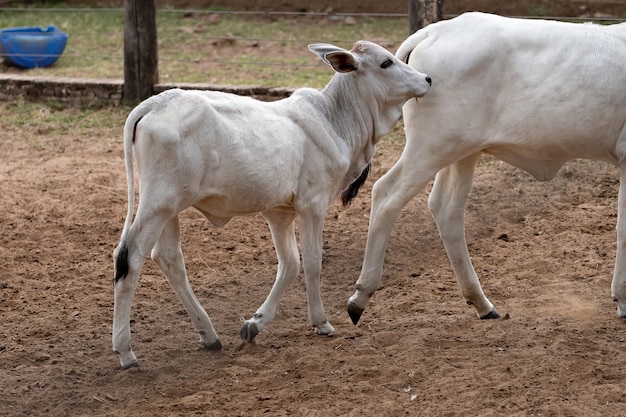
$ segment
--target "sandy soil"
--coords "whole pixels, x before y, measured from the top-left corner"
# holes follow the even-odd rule
[[[607,164],[578,161],[567,164],[556,179],[544,185],[496,160],[485,158],[477,169],[475,186],[467,208],[467,235],[473,260],[487,294],[505,319],[481,322],[463,301],[426,204],[428,189],[406,207],[391,236],[386,258],[383,288],[373,297],[358,326],[353,326],[344,309],[359,273],[366,238],[371,184],[395,163],[403,147],[398,139],[384,141],[379,148],[370,180],[350,208],[332,205],[326,219],[322,291],[327,312],[338,333],[331,337],[316,336],[307,322],[303,279],[285,292],[275,321],[249,345],[238,337],[242,317],[248,318],[263,301],[272,284],[277,264],[269,232],[260,216],[237,219],[217,230],[193,210],[182,213],[183,248],[192,285],[220,334],[224,349],[217,353],[202,349],[181,304],[152,261],[147,261],[133,305],[133,345],[142,367],[124,372],[111,348],[113,250],[120,236],[126,210],[126,188],[120,132],[129,108],[103,109],[77,118],[74,111],[42,105],[0,103],[0,114],[22,114],[19,124],[0,118],[0,202],[3,214],[0,218],[0,416],[153,416],[157,415],[256,416],[626,416],[626,322],[617,318],[609,292],[614,258],[618,173]]]
[[[183,307],[151,260],[147,262],[135,297],[132,324],[134,348],[143,366],[124,372],[111,350],[112,290],[112,251],[118,241],[126,209],[126,188],[121,146],[121,128],[128,109],[103,109],[76,119],[74,111],[22,104],[14,106],[0,104],[1,114],[25,113],[20,125],[1,120],[0,177],[2,212],[0,228],[0,415],[49,416],[83,415],[334,416],[626,416],[626,322],[617,318],[609,292],[615,248],[617,173],[610,165],[580,161],[568,164],[554,181],[540,185],[523,173],[489,158],[481,162],[467,212],[467,232],[471,254],[486,292],[506,319],[481,322],[463,301],[429,213],[424,192],[405,208],[390,240],[385,264],[384,287],[375,295],[357,327],[352,325],[344,309],[359,273],[366,236],[371,184],[392,165],[402,151],[400,141],[383,141],[375,158],[372,178],[350,208],[332,205],[326,221],[322,288],[325,307],[338,333],[331,337],[316,336],[308,324],[302,278],[285,293],[274,321],[252,344],[241,344],[238,333],[242,317],[250,317],[270,290],[277,264],[268,229],[259,216],[236,219],[221,229],[215,229],[193,210],[182,213],[184,251],[193,288],[219,331],[225,349],[218,353],[202,350]]]

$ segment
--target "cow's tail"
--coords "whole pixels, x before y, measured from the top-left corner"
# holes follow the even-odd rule
[[[396,52],[395,56],[400,60],[406,63],[408,63],[409,58],[412,51],[423,41],[428,37],[428,27],[423,29],[416,32],[407,38],[399,47]]]
[[[133,163],[133,147],[137,125],[142,118],[152,110],[153,106],[153,100],[149,99],[136,106],[126,120],[123,132],[123,144],[128,193],[128,205],[126,217],[119,245],[116,249],[115,254],[115,271],[114,282],[118,281],[126,276],[129,268],[128,263],[128,255],[129,251],[128,244],[128,235],[132,222],[134,210],[134,201],[135,197]]]

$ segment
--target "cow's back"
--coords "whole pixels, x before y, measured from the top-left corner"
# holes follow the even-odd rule
[[[615,141],[626,140],[623,128],[626,117],[626,23],[608,28],[592,24],[578,24],[541,20],[514,19],[480,13],[467,13],[454,19],[430,25],[412,37],[421,40],[410,53],[409,63],[418,70],[432,75],[433,89],[417,104],[410,102],[404,109],[414,121],[412,128],[423,128],[430,123],[441,139],[462,138],[496,154],[501,151],[505,161],[508,151],[498,147],[532,144],[536,152],[522,157],[565,160],[579,156],[616,162]],[[598,141],[606,141],[605,146],[598,146]]]

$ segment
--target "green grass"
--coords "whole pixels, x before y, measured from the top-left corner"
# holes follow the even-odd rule
[[[44,150],[50,147],[55,138],[66,135],[73,135],[78,141],[87,138],[96,138],[107,151],[121,151],[121,139],[124,122],[133,107],[127,105],[100,107],[68,107],[53,103],[34,102],[23,100],[19,100],[11,102],[0,102],[0,130],[11,133],[20,132],[25,141],[35,143],[35,147],[40,150]],[[404,146],[404,135],[402,123],[398,124],[391,132],[380,140],[387,142],[390,149],[399,150]],[[0,151],[0,157],[4,152]]]
[[[349,23],[339,16],[239,15],[217,13],[208,9],[186,12],[160,7],[157,12],[159,71],[160,82],[180,83],[185,82],[236,85],[259,85],[271,87],[323,87],[331,77],[331,71],[307,50],[307,44],[326,41],[348,49],[357,39],[368,39],[379,43],[393,51],[408,34],[408,22],[406,17],[357,17]],[[123,33],[124,15],[122,9],[91,9],[69,8],[62,3],[39,2],[29,7],[4,8],[0,10],[0,28],[19,26],[44,26],[54,23],[70,35],[64,55],[50,68],[29,70],[26,74],[60,76],[123,79]],[[549,12],[552,1],[541,0],[533,13],[543,15]],[[0,72],[25,72],[8,66],[0,66]]]
[[[159,48],[159,73],[161,82],[202,82],[216,84],[291,87],[307,86],[319,88],[326,85],[333,72],[306,48],[309,43],[328,42],[347,48],[357,39],[370,39],[394,50],[406,36],[408,23],[402,18],[358,18],[355,24],[347,24],[324,17],[258,17],[235,15],[221,15],[215,22],[212,13],[204,11],[187,16],[179,12],[159,9],[157,17]],[[20,74],[123,79],[123,12],[119,10],[62,10],[63,5],[54,4],[23,9],[0,10],[0,28],[23,26],[45,26],[55,24],[69,34],[68,44],[62,57],[52,67],[29,70],[0,65],[0,71]],[[50,135],[63,134],[70,125],[77,136],[96,130],[121,132],[123,121],[130,109],[124,106],[115,108],[67,108],[57,103],[34,103],[21,100],[11,103],[0,103],[3,116],[0,126],[4,129],[18,129],[26,131],[40,129]],[[402,144],[405,136],[397,127],[386,139]]]
[[[394,50],[408,33],[408,23],[404,18],[384,17],[359,17],[351,24],[346,24],[345,20],[327,17],[287,16],[258,16],[218,14],[205,10],[188,13],[167,9],[159,9],[157,15],[159,70],[160,82],[199,82],[234,85],[259,85],[279,87],[309,86],[318,88],[324,86],[331,76],[331,71],[306,49],[309,43],[326,42],[349,48],[357,39],[368,39]],[[123,79],[123,13],[122,9],[82,10],[63,10],[63,4],[0,10],[0,27],[56,25],[69,34],[68,44],[62,57],[52,67],[29,70],[29,75],[44,75]],[[25,72],[5,65],[0,67],[0,72]]]
[[[0,110],[3,116],[0,127],[22,129],[26,130],[34,128],[40,128],[52,133],[64,134],[68,132],[68,126],[71,126],[72,132],[78,136],[90,131],[110,128],[113,123],[122,129],[125,117],[133,108],[125,105],[113,107],[84,107],[79,109],[60,105],[56,103],[33,102],[20,99],[12,102],[0,102]]]

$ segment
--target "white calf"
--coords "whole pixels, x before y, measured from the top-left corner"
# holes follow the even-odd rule
[[[320,335],[334,332],[325,315],[320,296],[319,279],[321,264],[323,222],[328,205],[344,190],[344,202],[354,196],[380,137],[388,133],[400,117],[402,104],[410,98],[423,96],[430,88],[430,78],[416,71],[377,44],[360,40],[350,52],[327,43],[308,46],[337,72],[324,90],[300,89],[290,97],[276,102],[263,102],[226,93],[171,90],[143,101],[129,115],[124,128],[124,145],[129,205],[120,243],[114,252],[115,274],[115,293],[112,344],[124,369],[139,364],[131,349],[130,314],[132,299],[145,258],[150,253],[184,304],[202,344],[211,350],[222,347],[209,317],[190,289],[181,249],[178,213],[192,205],[218,228],[235,216],[260,212],[269,224],[279,261],[275,283],[267,299],[241,329],[241,338],[250,341],[273,319],[281,293],[298,276],[300,264],[293,219],[300,215],[300,236],[307,295],[309,320]],[[135,155],[140,185],[138,209],[134,221],[133,150]]]
[[[564,162],[574,158],[587,158],[612,162],[620,168],[622,180],[619,191],[617,260],[611,289],[621,317],[626,314],[626,23],[608,26],[514,19],[479,13],[468,13],[456,18],[430,25],[411,36],[399,47],[396,55],[417,70],[432,73],[434,86],[424,100],[407,102],[403,109],[407,144],[399,160],[374,186],[366,253],[356,290],[348,302],[348,311],[354,323],[358,321],[367,303],[380,284],[385,250],[391,230],[402,208],[437,174],[428,202],[464,298],[475,307],[479,318],[495,318],[499,316],[491,302],[485,297],[467,250],[464,228],[464,207],[472,185],[474,168],[481,153],[487,153],[528,172],[540,181],[552,179]]]

